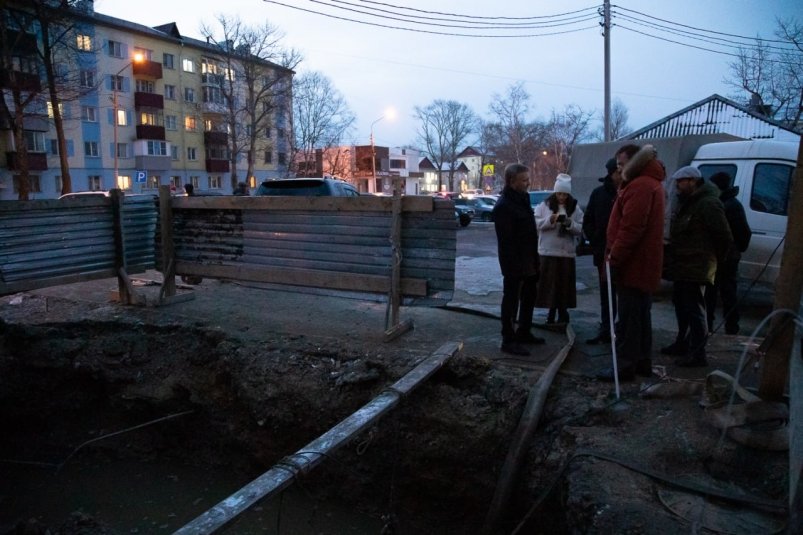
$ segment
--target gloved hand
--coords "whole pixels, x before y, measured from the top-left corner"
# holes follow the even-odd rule
[[[571,227],[572,222],[571,218],[567,217],[566,218],[562,223],[564,227],[568,229],[569,228]]]

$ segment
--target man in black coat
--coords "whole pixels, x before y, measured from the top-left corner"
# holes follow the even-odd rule
[[[737,198],[739,191],[739,186],[731,186],[732,180],[729,174],[722,171],[711,176],[709,180],[721,190],[720,199],[724,206],[725,216],[729,224],[734,241],[724,261],[718,264],[714,285],[707,288],[705,293],[708,328],[709,333],[713,332],[713,325],[718,293],[721,298],[725,323],[725,333],[730,334],[737,334],[739,330],[739,323],[740,317],[738,309],[737,284],[738,278],[738,265],[742,254],[747,248],[752,236],[752,232],[747,221],[743,206]]]
[[[598,180],[603,183],[592,191],[587,205],[583,222],[583,231],[592,248],[594,266],[597,267],[600,293],[600,323],[599,330],[595,337],[589,339],[585,342],[592,345],[603,343],[611,343],[610,326],[611,319],[608,304],[609,299],[605,266],[606,235],[608,223],[621,179],[621,174],[617,167],[616,158],[611,158],[606,163],[607,175]],[[616,309],[615,289],[612,285],[613,295],[613,311],[615,317]]]
[[[498,257],[503,279],[503,296],[501,306],[502,338],[501,351],[515,355],[526,356],[531,352],[522,344],[544,344],[544,339],[532,335],[531,328],[539,274],[538,235],[528,193],[529,181],[529,171],[526,166],[519,164],[509,164],[505,170],[505,186],[493,210],[493,218],[498,242]]]

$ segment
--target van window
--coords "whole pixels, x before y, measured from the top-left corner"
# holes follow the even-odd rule
[[[794,168],[790,165],[766,163],[761,163],[756,165],[754,173],[750,202],[751,210],[777,215],[786,216],[787,212],[790,187]]]
[[[730,184],[732,187],[734,178],[737,172],[737,166],[734,164],[706,164],[698,166],[698,169],[706,181],[709,181],[710,177],[719,172],[724,172],[730,176]]]

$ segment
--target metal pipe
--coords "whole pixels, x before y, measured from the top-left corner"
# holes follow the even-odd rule
[[[174,533],[178,535],[214,533],[261,500],[291,485],[297,474],[305,474],[362,431],[369,427],[383,415],[398,404],[401,399],[438,370],[455,354],[462,349],[462,342],[449,342],[441,347],[398,381],[384,390],[375,398],[334,427],[293,454],[285,458],[272,468]]]

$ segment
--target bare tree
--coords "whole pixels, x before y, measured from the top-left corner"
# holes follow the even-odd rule
[[[576,105],[570,104],[561,112],[553,111],[550,119],[546,126],[544,145],[547,155],[546,159],[550,168],[549,173],[553,178],[559,173],[567,171],[574,146],[587,140],[591,137],[590,124],[595,114],[593,111],[587,111]]]
[[[758,37],[755,45],[749,48],[740,48],[737,59],[729,63],[729,76],[724,79],[724,83],[738,91],[733,99],[745,101],[750,108],[757,112],[780,121],[789,127],[799,129],[803,102],[803,49],[800,45],[803,41],[803,27],[794,20],[784,21],[779,20],[776,35],[781,40],[786,42],[785,46],[772,45]]]
[[[292,161],[300,160],[304,162],[309,162],[315,159],[316,149],[321,149],[323,157],[330,159],[329,166],[333,169],[341,170],[347,158],[338,150],[328,150],[341,144],[343,139],[353,128],[356,119],[345,99],[337,90],[326,76],[319,72],[306,72],[296,78],[295,83],[293,105],[293,136],[294,144]],[[310,170],[306,169],[298,169],[298,174],[308,175]],[[343,175],[346,173],[331,171],[335,174]]]
[[[0,97],[0,120],[8,125],[12,133],[15,147],[14,168],[17,173],[18,200],[29,200],[31,186],[28,144],[24,127],[26,120],[44,119],[42,108],[43,101],[41,97],[42,86],[39,71],[40,64],[37,54],[38,45],[36,34],[31,30],[35,29],[34,19],[30,12],[17,10],[3,2],[0,13],[3,22],[0,26],[0,72],[2,76],[0,83],[2,90]]]
[[[266,131],[276,125],[279,143],[289,143],[285,136],[292,95],[292,70],[301,60],[300,54],[281,45],[283,34],[274,26],[266,22],[260,26],[247,26],[239,18],[219,15],[217,19],[218,29],[202,24],[201,32],[210,44],[214,44],[221,65],[212,72],[203,73],[214,87],[205,88],[204,101],[220,106],[225,109],[223,123],[228,134],[228,150],[232,187],[238,180],[237,163],[241,155],[245,154],[247,163],[246,177],[253,175],[257,151],[268,146]]]
[[[523,87],[523,82],[519,82],[510,86],[504,96],[494,94],[489,108],[489,112],[492,118],[488,126],[495,152],[503,161],[528,164],[534,161],[538,150],[539,124],[530,118],[529,95]]]
[[[454,172],[458,164],[456,159],[460,146],[466,144],[469,137],[477,132],[478,118],[467,105],[451,100],[442,100],[438,99],[423,108],[416,106],[414,116],[421,122],[417,135],[438,172],[438,190],[442,187],[442,171],[445,163],[448,167],[448,184],[450,192],[454,190]]]

